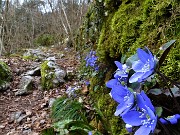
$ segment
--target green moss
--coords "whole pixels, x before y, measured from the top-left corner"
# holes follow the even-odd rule
[[[175,16],[180,13],[178,9],[180,8],[180,3],[177,1],[169,0],[163,1],[165,0],[145,0],[141,1],[133,0],[128,2],[127,1],[123,1],[119,8],[115,13],[109,14],[108,19],[104,22],[99,36],[97,52],[101,62],[105,63],[109,63],[109,58],[113,59],[119,59],[123,55],[129,56],[135,53],[137,48],[146,46],[151,49],[155,54],[161,45],[173,39],[179,39],[180,32],[180,18]],[[175,64],[179,71],[180,70],[176,61],[175,56],[172,56],[174,53],[173,49],[170,55],[169,53],[169,60],[171,57],[171,62],[166,62],[163,70],[166,74],[170,75],[171,73],[172,78],[177,79],[177,72],[172,72],[169,70],[167,71],[165,70],[173,68]],[[176,45],[176,49],[180,49],[179,41]]]
[[[103,113],[103,127],[101,127],[101,131],[102,133],[106,132],[102,130],[104,130],[109,131],[112,135],[116,135],[120,133],[123,128],[121,119],[118,117],[114,116],[114,114],[116,107],[117,104],[113,101],[109,94],[110,90],[105,87],[104,82],[102,82],[101,78],[97,76],[91,78],[90,83],[90,93],[91,97],[93,100],[93,104],[95,104],[99,110]],[[98,85],[98,89],[96,91],[96,88]],[[118,123],[118,127],[117,125]],[[109,126],[110,125],[112,126]]]
[[[33,55],[28,55],[30,56],[23,56],[21,57],[25,60],[34,60],[38,59],[38,57]]]
[[[102,10],[108,13],[107,16],[98,16],[96,11],[98,4],[92,5],[88,13],[86,26],[84,26],[84,31],[89,36],[84,36],[85,41],[81,48],[86,48],[82,50],[89,48],[95,48],[100,62],[108,68],[108,72],[106,72],[103,78],[98,78],[98,76],[91,78],[90,83],[90,92],[91,96],[97,104],[99,109],[101,110],[110,126],[110,131],[114,134],[125,134],[124,126],[118,117],[114,117],[114,113],[116,104],[109,96],[109,90],[105,86],[106,81],[110,80],[112,74],[115,70],[114,61],[116,60],[120,60],[121,57],[125,55],[128,57],[136,53],[137,48],[144,48],[146,45],[155,55],[158,51],[160,46],[169,41],[173,39],[177,40],[160,69],[164,73],[172,79],[180,81],[179,75],[180,73],[180,55],[178,51],[180,50],[180,42],[179,38],[180,34],[180,17],[179,19],[180,11],[180,1],[176,0],[141,0],[143,1],[135,0],[103,0],[104,4]],[[85,42],[90,40],[93,39],[93,44],[87,45]],[[98,19],[102,20],[96,25],[90,25],[95,23]],[[98,31],[95,31],[95,28],[98,28]]]
[[[10,69],[6,63],[2,61],[0,61],[0,87],[3,83],[8,82],[12,79],[12,73]]]
[[[53,71],[52,73],[52,69],[47,65],[48,61],[44,61],[41,65],[41,85],[43,89],[48,90],[52,88],[53,88],[53,80],[55,77],[55,75]]]

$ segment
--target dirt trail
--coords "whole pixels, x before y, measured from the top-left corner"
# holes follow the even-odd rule
[[[57,88],[52,89],[48,91],[44,91],[39,87],[40,81],[40,77],[35,77],[33,81],[34,83],[34,88],[32,92],[30,94],[22,96],[15,96],[15,93],[20,80],[20,75],[28,70],[33,65],[31,64],[36,64],[38,63],[30,60],[23,60],[22,58],[18,57],[13,57],[7,58],[3,57],[5,58],[0,58],[9,65],[12,71],[13,75],[13,79],[11,83],[10,87],[7,91],[3,92],[0,93],[0,135],[37,135],[41,132],[40,131],[48,127],[50,127],[52,122],[49,115],[50,115],[50,109],[49,105],[50,99],[56,98],[64,94],[67,87],[67,86],[72,84],[77,80],[73,80],[73,79],[68,81],[63,85]],[[61,58],[57,58],[56,56],[57,60],[56,62],[57,64],[65,69],[71,69],[75,70],[79,64],[79,63],[75,55],[74,56],[75,52],[71,49],[67,50],[63,52],[65,57]],[[64,50],[64,48],[52,48],[51,51],[52,52],[56,54],[59,50]],[[18,119],[14,120],[14,117],[19,117]]]

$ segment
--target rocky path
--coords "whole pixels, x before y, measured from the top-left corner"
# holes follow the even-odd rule
[[[35,74],[32,81],[33,85],[33,90],[29,93],[17,95],[18,87],[24,74],[36,66],[41,64],[42,60],[25,60],[20,57],[8,57],[10,58],[1,57],[1,59],[9,65],[13,74],[13,79],[10,85],[10,88],[3,92],[0,92],[0,135],[39,135],[42,130],[46,128],[51,126],[52,121],[50,117],[50,108],[53,102],[56,98],[61,96],[65,93],[66,89],[70,86],[76,85],[78,84],[77,80],[73,78],[66,80],[64,84],[48,91],[44,91],[40,86],[40,80],[41,76]],[[53,47],[45,49],[46,59],[49,53],[49,57],[55,57],[57,65],[63,68],[67,73],[67,71],[74,75],[79,64],[78,59],[73,50],[68,48],[60,47]]]

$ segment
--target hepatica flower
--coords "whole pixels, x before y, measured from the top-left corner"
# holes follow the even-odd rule
[[[132,69],[136,72],[130,77],[129,82],[131,83],[136,82],[140,82],[144,81],[154,72],[156,64],[156,60],[154,56],[152,54],[148,48],[146,48],[147,52],[139,48],[137,51],[137,53],[139,60],[134,62],[132,65]]]
[[[154,112],[155,112],[155,110],[150,100],[143,91],[142,92],[136,95],[137,104],[137,108],[136,110],[132,110],[128,111],[125,115],[122,116],[122,118],[126,124],[133,126],[139,126],[139,128],[135,133],[135,135],[150,135],[148,134],[153,133],[157,123],[157,117]]]
[[[110,88],[112,88],[110,94],[111,97],[119,104],[116,109],[115,116],[119,116],[118,115],[122,116],[131,109],[134,104],[134,95],[125,85],[125,87],[121,85],[117,79],[113,79],[111,80],[108,82],[107,82],[106,86]]]
[[[176,114],[172,116],[168,116],[167,118],[160,118],[161,123],[166,124],[176,124],[180,118],[180,114]]]
[[[127,82],[129,70],[129,67],[125,64],[121,64],[120,62],[116,61],[115,62],[115,63],[118,68],[116,71],[115,75],[114,73],[114,78],[115,78],[121,82]]]
[[[87,55],[85,59],[86,63],[86,67],[90,66],[91,67],[95,69],[97,71],[99,68],[98,64],[97,66],[97,61],[98,57],[96,56],[96,52],[91,50],[89,54]]]

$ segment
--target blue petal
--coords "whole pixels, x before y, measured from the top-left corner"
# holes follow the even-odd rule
[[[122,116],[126,114],[132,107],[134,103],[134,96],[135,95],[131,94],[128,100],[120,103],[117,107],[116,109],[115,116],[119,116],[118,115]]]
[[[143,50],[139,48],[138,47],[137,52],[138,56],[140,60],[144,63],[148,62],[147,61],[150,57],[150,55]]]
[[[116,61],[114,61],[114,62],[119,69],[122,70],[123,70],[122,65],[120,62]]]
[[[133,63],[132,68],[135,72],[141,72],[143,67],[144,67],[145,64],[139,60],[137,61],[136,61]]]
[[[161,118],[159,119],[162,124],[168,124],[168,121],[163,118]]]
[[[116,79],[112,79],[110,80],[106,83],[106,87],[111,88],[115,85],[117,85],[121,83]]]
[[[144,92],[145,91],[141,91],[141,95],[145,101],[147,106],[154,112],[155,112],[155,109],[151,102],[151,101]]]
[[[88,135],[92,135],[92,132],[90,131],[89,130]]]
[[[124,98],[130,91],[124,87],[120,85],[115,85],[112,89],[110,93],[111,93],[112,98],[117,102],[120,103],[125,100],[124,99]]]
[[[132,133],[132,129],[133,130],[131,125],[127,124],[126,123],[126,127],[125,125],[127,131],[130,133]]]
[[[143,126],[141,126],[135,133],[134,135],[149,135],[150,131],[151,133],[151,128]]]
[[[142,94],[137,94],[136,97],[137,102],[138,106],[141,110],[145,109],[146,107],[146,105],[145,107],[146,103],[141,95]]]
[[[180,114],[175,114],[176,119],[180,119]]]
[[[146,47],[145,47],[148,51],[149,57],[151,59],[149,60],[154,59],[154,57],[150,50]]]
[[[117,116],[121,115],[123,112],[127,107],[125,103],[123,102],[121,103],[117,106],[116,111],[114,115]]]
[[[153,75],[151,74],[155,71],[153,70],[149,70],[151,71],[147,71],[146,74],[145,72],[141,79],[144,81],[151,75]]]
[[[177,118],[176,120],[175,116],[171,116],[173,117],[166,119],[169,120],[171,124],[176,124],[177,122]]]
[[[137,82],[140,77],[141,79],[144,74],[143,72],[136,72],[138,73],[134,73],[129,79],[129,81],[130,83]]]
[[[133,126],[138,126],[142,125],[141,121],[144,120],[146,120],[146,118],[141,118],[142,113],[141,112],[132,110],[132,111],[127,112],[126,114],[122,116],[122,118],[124,121],[126,123]]]
[[[171,124],[175,124],[179,121],[176,120],[179,120],[175,117],[179,114],[175,114],[177,115],[174,115],[164,119],[165,118],[160,118],[160,121],[164,124],[168,124],[168,120]],[[178,117],[179,117],[179,116],[178,115]]]

